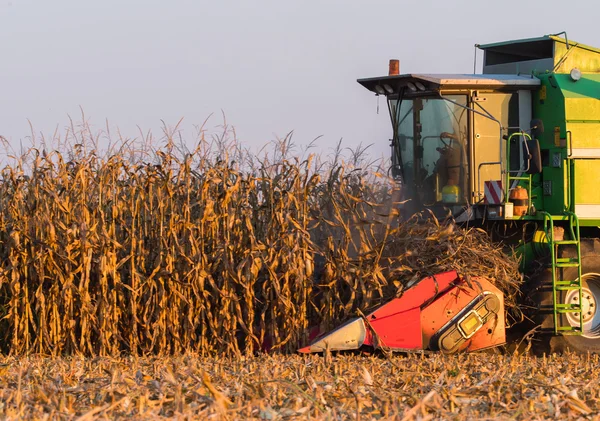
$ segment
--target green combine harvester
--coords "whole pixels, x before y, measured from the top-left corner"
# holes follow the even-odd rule
[[[529,274],[543,261],[548,267],[529,278],[524,288],[536,307],[531,316],[541,328],[553,350],[571,349],[580,352],[600,352],[600,142],[600,50],[568,39],[566,33],[555,35],[475,46],[484,51],[483,74],[400,74],[398,60],[390,60],[389,76],[357,80],[361,85],[376,94],[386,96],[393,127],[391,175],[400,183],[405,204],[402,211],[407,215],[426,209],[441,217],[452,215],[457,222],[477,225],[516,248],[522,257],[522,271]],[[357,348],[367,345],[395,350],[430,349],[449,352],[474,350],[497,345],[505,340],[502,298],[497,291],[476,291],[460,305],[448,299],[443,310],[429,310],[444,292],[456,290],[457,281],[447,283],[445,291],[427,292],[426,287],[405,293],[413,296],[384,306],[382,310],[349,322],[300,351],[307,352]],[[420,306],[420,317],[401,325],[415,306]],[[482,305],[483,297],[498,296],[499,303]],[[405,339],[418,322],[419,326],[411,342]],[[445,317],[443,323],[433,326],[431,319]]]

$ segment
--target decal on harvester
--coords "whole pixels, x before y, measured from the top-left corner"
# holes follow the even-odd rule
[[[556,126],[555,128],[554,126],[554,145],[557,147],[561,147],[560,130],[561,132],[560,126]]]
[[[484,181],[484,204],[501,204],[503,195],[502,192],[502,180],[498,180],[494,181]]]

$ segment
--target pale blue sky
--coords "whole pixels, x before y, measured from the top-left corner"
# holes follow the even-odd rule
[[[92,124],[101,129],[106,119],[128,137],[138,136],[136,125],[159,132],[161,118],[172,125],[184,116],[183,133],[192,141],[193,125],[202,123],[212,112],[216,114],[209,122],[209,129],[220,125],[222,109],[244,145],[255,147],[294,130],[296,143],[305,144],[320,135],[319,146],[326,150],[343,137],[346,145],[375,143],[372,154],[387,153],[387,140],[391,133],[384,101],[380,102],[380,114],[376,115],[377,99],[354,81],[358,78],[386,74],[388,58],[400,58],[401,72],[472,73],[473,44],[536,36],[566,30],[571,39],[600,47],[600,2],[593,0],[565,1],[443,1],[321,0],[289,1],[77,0],[0,0],[1,23],[2,97],[0,108],[0,133],[16,145],[29,136],[28,118],[38,132],[51,134],[56,127],[63,131],[70,115],[78,120],[82,106]]]

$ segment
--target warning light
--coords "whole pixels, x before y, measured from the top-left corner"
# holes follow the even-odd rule
[[[459,326],[465,337],[468,338],[472,336],[476,331],[480,329],[483,324],[481,317],[474,311],[470,311],[463,319],[459,324]]]

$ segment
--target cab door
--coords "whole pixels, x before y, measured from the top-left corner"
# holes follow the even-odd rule
[[[473,175],[471,188],[473,204],[484,201],[484,187],[486,181],[499,181],[504,195],[505,187],[501,185],[503,180],[502,173],[503,167],[502,160],[506,158],[506,143],[503,136],[523,128],[528,128],[531,115],[531,101],[529,91],[522,93],[481,92],[475,93],[472,97],[472,107],[476,112],[472,112],[473,120],[473,130],[471,150]],[[519,151],[510,154],[512,158],[511,169],[520,168]],[[529,106],[525,103],[529,102]]]

